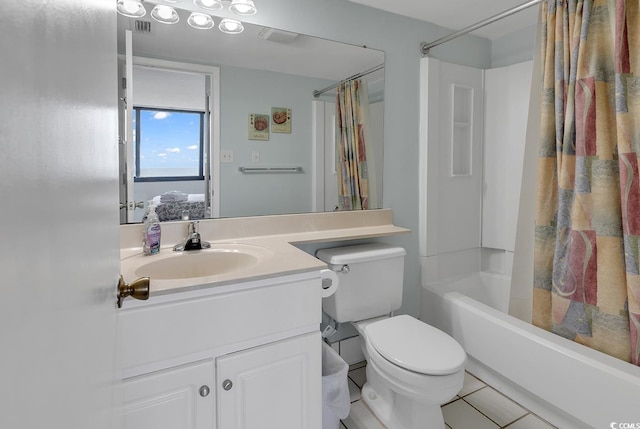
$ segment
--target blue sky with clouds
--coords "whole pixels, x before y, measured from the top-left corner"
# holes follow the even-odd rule
[[[198,174],[200,153],[199,149],[200,139],[200,113],[170,111],[140,110],[140,119],[141,142],[140,151],[140,163],[141,169],[157,170],[166,168],[177,169],[194,168],[194,174]],[[137,132],[137,125],[134,120],[134,128]]]

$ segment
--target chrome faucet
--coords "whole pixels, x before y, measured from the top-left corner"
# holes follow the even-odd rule
[[[201,239],[198,229],[199,229],[199,221],[192,221],[188,223],[188,229],[187,236],[183,242],[176,244],[173,248],[174,251],[184,251],[199,250],[211,247],[210,243]]]

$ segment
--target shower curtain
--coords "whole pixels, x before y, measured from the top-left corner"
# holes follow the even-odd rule
[[[372,154],[368,147],[369,110],[368,93],[366,82],[359,79],[340,83],[337,89],[336,104],[336,126],[338,189],[338,210],[367,210],[370,206],[370,195],[372,182],[369,177],[369,163]]]
[[[533,324],[634,364],[640,365],[640,344],[638,337],[640,322],[640,187],[638,161],[640,150],[640,25],[638,0],[547,0],[542,4],[541,23],[543,74],[541,137],[539,148],[534,267]]]

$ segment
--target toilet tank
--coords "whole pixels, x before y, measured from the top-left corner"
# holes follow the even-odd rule
[[[404,259],[406,252],[403,248],[381,243],[368,244],[321,249],[315,254],[318,258],[328,264],[329,268],[336,272],[339,280],[338,287],[335,293],[329,297],[323,299],[323,310],[336,321],[341,322],[357,321],[385,315],[400,308],[402,302]]]

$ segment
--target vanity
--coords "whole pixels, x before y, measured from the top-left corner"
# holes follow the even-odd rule
[[[163,223],[163,248],[159,255],[140,257],[141,225],[123,225],[121,237],[121,265],[123,277],[129,282],[141,273],[140,268],[165,258],[158,266],[174,265],[174,269],[153,272],[159,279],[151,278],[149,300],[125,299],[119,313],[119,341],[123,372],[123,421],[126,429],[161,428],[237,428],[320,429],[322,424],[321,367],[321,336],[319,331],[325,264],[292,243],[316,243],[373,238],[405,233],[410,231],[393,225],[391,210],[361,211],[206,220],[200,222],[201,239],[210,241],[214,254],[208,255],[204,250],[175,254],[170,247],[184,238],[186,222]],[[236,253],[219,267],[197,272],[197,277],[189,277],[189,257],[214,258],[224,253]],[[214,266],[201,260],[196,265]]]

